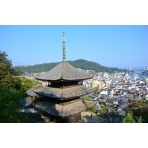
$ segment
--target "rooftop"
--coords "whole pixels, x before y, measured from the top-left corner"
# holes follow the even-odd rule
[[[91,92],[91,90],[82,86],[75,86],[71,87],[57,88],[50,87],[46,87],[38,90],[34,90],[34,92],[37,94],[51,98],[56,98],[65,100],[78,97],[85,95]]]
[[[33,103],[33,106],[36,108],[48,113],[53,115],[56,116],[63,116],[61,117],[69,116],[73,115],[88,109],[89,108],[96,105],[96,102],[92,101],[93,102],[83,101],[85,100],[81,100],[68,104],[64,105],[60,104],[55,104],[52,102],[48,101]]]
[[[74,67],[67,62],[64,61],[60,63],[55,67],[49,71],[47,72],[36,76],[36,79],[46,81],[57,81],[57,80],[78,81],[92,78],[94,76],[89,74],[88,74],[85,72]]]

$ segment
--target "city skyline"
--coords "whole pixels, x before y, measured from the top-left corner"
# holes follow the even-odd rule
[[[47,25],[49,26],[41,25],[42,26],[36,25],[29,26],[0,26],[0,50],[7,53],[9,58],[12,62],[14,66],[21,65],[32,65],[46,63],[54,62],[58,62],[62,61],[62,32],[65,31],[66,43],[66,50],[67,60],[72,60],[83,59],[96,62],[104,66],[113,67],[123,68],[136,67],[148,67],[147,63],[148,45],[147,38],[148,40],[148,26],[138,26],[134,25],[130,26],[129,25],[125,26],[99,25]]]

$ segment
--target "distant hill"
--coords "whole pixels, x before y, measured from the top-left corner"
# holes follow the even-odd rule
[[[106,67],[94,62],[81,59],[73,61],[68,61],[70,64],[77,68],[83,69],[86,70],[93,70],[97,72],[112,72],[119,71],[117,72],[123,71],[125,70],[121,69],[108,67]],[[59,63],[45,63],[43,64],[39,64],[31,66],[16,66],[15,68],[20,71],[22,72],[33,73],[37,73],[44,72],[48,71],[56,66]]]

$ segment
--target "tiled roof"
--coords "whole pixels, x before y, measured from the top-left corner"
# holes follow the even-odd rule
[[[61,105],[63,104],[55,104],[52,102],[48,101],[33,103],[33,105],[34,107],[43,111],[52,115],[57,116],[63,116],[61,117],[70,116],[76,114],[88,109],[89,108],[95,106],[97,102],[90,102],[82,100],[80,100],[69,104],[63,105],[65,104]]]
[[[88,79],[93,77],[93,76],[84,72],[85,71],[79,70],[80,69],[74,67],[67,62],[62,62],[60,63],[55,67],[49,71],[47,72],[36,76],[36,79],[41,80],[49,81],[64,80],[83,80]]]
[[[47,87],[37,90],[34,91],[35,93],[46,97],[53,98],[57,98],[61,100],[61,99],[64,100],[70,99],[72,98],[76,98],[87,94],[91,92],[91,90],[82,86],[73,86],[69,87],[59,88]]]

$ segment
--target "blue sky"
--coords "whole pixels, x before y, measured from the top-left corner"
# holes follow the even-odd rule
[[[64,30],[66,37],[66,42],[67,60],[71,60],[84,59],[96,62],[102,65],[112,67],[122,67],[126,68],[131,67],[148,67],[148,26],[119,26],[114,26],[107,25],[105,26],[95,25],[89,26],[91,25],[75,25],[73,26],[69,25],[61,26],[63,25],[47,26],[11,26],[4,26],[0,25],[0,51],[6,51],[14,66],[19,65],[31,65],[45,63],[54,62],[58,62],[62,60],[62,33]]]

